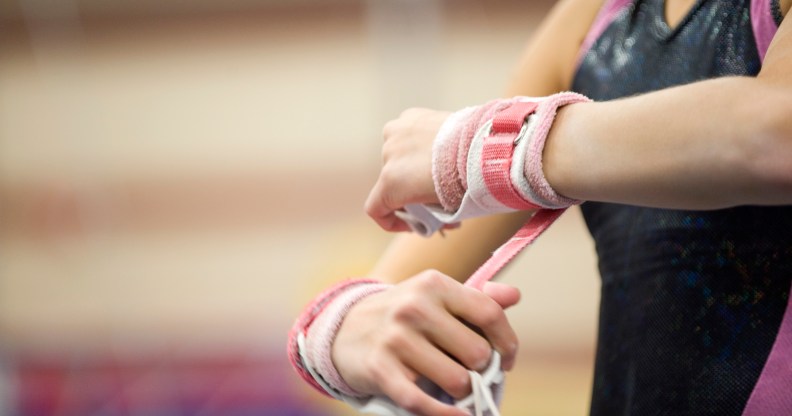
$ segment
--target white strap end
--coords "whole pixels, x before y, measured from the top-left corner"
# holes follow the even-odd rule
[[[435,216],[430,209],[423,205],[419,204],[410,204],[405,206],[403,211],[396,211],[395,215],[399,218],[407,223],[414,232],[424,237],[429,237],[441,229],[446,224]]]

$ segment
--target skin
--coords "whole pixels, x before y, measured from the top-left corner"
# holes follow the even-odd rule
[[[605,103],[574,104],[562,108],[551,131],[543,154],[545,175],[557,192],[571,198],[673,208],[710,209],[745,204],[792,204],[792,74],[792,21],[784,21],[768,52],[762,71],[757,78],[735,77],[711,80]],[[459,284],[499,245],[516,231],[530,212],[472,220],[441,238],[424,239],[408,234],[398,236],[370,275],[397,284],[394,288],[365,298],[350,310],[339,331],[332,352],[335,365],[349,385],[362,393],[387,395],[404,408],[418,415],[465,415],[460,410],[439,403],[420,391],[414,384],[419,375],[425,376],[459,399],[470,392],[465,368],[482,369],[493,348],[503,354],[505,370],[513,365],[518,342],[502,310],[519,301],[519,293],[509,285],[490,283],[482,294]],[[366,212],[386,230],[399,231],[407,228],[392,213],[409,202],[437,203],[431,177],[431,141],[448,113],[425,109],[410,109],[384,127],[383,170],[366,203]],[[527,47],[505,95],[543,96],[570,88],[577,51],[601,4],[588,0],[564,0],[558,3]],[[665,17],[672,27],[679,22],[693,4],[693,0],[667,0]],[[789,10],[791,0],[782,0],[782,12]]]

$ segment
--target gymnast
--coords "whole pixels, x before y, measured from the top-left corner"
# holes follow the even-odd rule
[[[450,229],[445,238],[399,233],[367,279],[344,281],[321,294],[297,320],[289,348],[297,370],[320,391],[380,414],[433,415],[499,414],[495,405],[481,410],[459,405],[478,387],[472,374],[484,373],[497,355],[500,369],[511,370],[519,342],[503,311],[520,300],[516,288],[492,281],[477,290],[462,283],[537,210],[556,210],[579,204],[596,246],[601,277],[601,303],[590,415],[711,415],[792,415],[792,92],[792,22],[784,21],[792,0],[559,0],[529,43],[504,98],[452,112],[410,108],[384,126],[383,167],[365,205],[367,213],[386,231],[410,231],[409,207],[424,207]],[[498,127],[518,114],[519,139],[494,141]],[[374,398],[383,398],[380,410],[364,407]],[[530,278],[569,278],[548,273]]]

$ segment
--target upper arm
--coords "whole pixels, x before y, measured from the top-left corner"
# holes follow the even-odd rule
[[[570,88],[576,65],[577,55],[587,33],[604,1],[605,0],[561,0],[556,4],[532,37],[525,49],[506,91],[507,96],[523,95],[536,96],[545,96]]]
[[[780,0],[780,6],[782,13],[784,17],[792,6],[792,0]]]

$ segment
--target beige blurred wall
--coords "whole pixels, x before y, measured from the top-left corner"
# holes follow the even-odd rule
[[[73,2],[55,14],[21,3],[5,5],[0,33],[0,340],[14,348],[111,346],[130,349],[155,346],[209,349],[251,344],[282,349],[288,327],[302,304],[325,285],[344,276],[364,274],[389,238],[362,215],[362,203],[378,171],[381,126],[408,105],[453,109],[500,95],[526,41],[553,2],[485,1],[358,1],[306,2],[215,2],[123,2],[114,8],[92,1]],[[592,245],[578,212],[570,212],[508,270],[502,279],[521,287],[525,300],[509,312],[522,340],[522,359],[510,382],[505,406],[514,414],[569,415],[587,413],[599,285]]]

